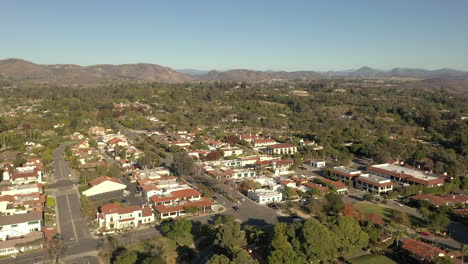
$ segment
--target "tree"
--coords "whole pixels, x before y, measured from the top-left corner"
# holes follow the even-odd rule
[[[339,251],[343,253],[353,253],[368,246],[369,236],[362,230],[357,221],[349,217],[344,216],[338,218],[337,222],[333,225],[331,229],[334,234],[336,238],[336,245]]]
[[[439,231],[446,228],[450,222],[450,220],[446,214],[442,213],[437,213],[439,214],[435,214],[430,217],[431,226],[437,231]]]
[[[235,252],[247,244],[245,236],[245,232],[241,230],[240,222],[234,221],[230,221],[219,227],[219,228],[216,234],[216,238],[214,244],[220,248],[225,252],[229,254]]]
[[[240,186],[245,189],[258,189],[262,187],[260,183],[253,180],[247,179],[241,182]]]
[[[61,240],[58,236],[54,236],[47,244],[47,248],[48,256],[49,256],[52,263],[59,263],[59,259],[64,255],[65,251],[65,246],[63,240]]]
[[[410,225],[410,221],[407,214],[404,212],[396,210],[394,210],[392,216],[392,220],[397,223],[400,224],[406,225]]]
[[[328,193],[325,197],[328,203],[326,207],[328,212],[333,214],[337,214],[342,211],[343,206],[343,202],[341,198],[338,194],[334,193]]]
[[[272,249],[268,258],[268,263],[273,264],[289,264],[304,263],[305,259],[300,255],[298,253],[289,242],[286,233],[285,235],[287,225],[284,223],[277,223],[274,228],[274,235],[271,244]]]
[[[382,218],[379,214],[375,213],[370,213],[369,215],[368,213],[367,219],[374,224],[375,224],[381,227],[384,225],[384,222]]]
[[[372,201],[374,200],[374,196],[372,194],[368,193],[367,193],[363,195],[363,199],[367,201]]]
[[[245,249],[239,249],[236,253],[235,251],[231,264],[258,264],[258,262],[251,257],[246,251]]]
[[[185,152],[179,152],[174,154],[172,167],[174,171],[174,173],[178,176],[188,175],[192,173],[194,166],[194,162],[192,158]]]
[[[55,207],[55,201],[53,197],[48,196],[46,199],[46,206],[49,208]]]
[[[464,256],[468,256],[468,245],[466,244],[461,244],[460,250],[463,254]],[[464,264],[464,262],[465,258],[463,256],[462,260]]]
[[[231,260],[226,256],[222,254],[215,254],[205,263],[208,264],[230,264],[231,262]]]
[[[206,155],[205,160],[210,161],[218,160],[222,158],[223,156],[220,152],[216,151],[212,151]]]
[[[433,261],[434,264],[453,264],[455,263],[450,257],[446,256],[438,256],[440,257],[436,257]]]
[[[119,247],[118,242],[115,238],[111,237],[107,237],[105,238],[104,238],[100,247],[98,251],[99,256],[107,260],[107,263],[110,264],[114,251]]]
[[[147,257],[143,262],[145,264],[176,264],[178,254],[174,248],[172,247],[170,242],[167,238],[159,237],[160,238],[155,238],[151,240],[147,240],[145,244],[145,252],[149,253]]]
[[[125,250],[120,254],[118,255],[113,263],[116,264],[127,264],[136,263],[138,256],[137,252],[136,252],[132,250]]]
[[[296,193],[295,193],[293,188],[286,186],[284,188],[284,192],[287,199],[290,200],[294,198],[295,196],[296,198]]]
[[[192,215],[197,213],[198,211],[198,207],[194,206],[186,206],[188,207],[184,207],[185,212],[188,214],[192,214]]]
[[[301,237],[300,241],[303,249],[303,251],[307,258],[307,261],[312,263],[329,260],[336,258],[337,254],[336,242],[334,240],[334,236],[326,226],[322,225],[319,221],[315,220],[306,220],[303,224],[300,230]]]
[[[345,203],[343,207],[342,212],[344,216],[353,217],[355,216],[356,211],[353,205],[354,204],[349,203]]]
[[[186,219],[182,218],[171,222],[162,226],[161,230],[165,233],[168,237],[173,239],[183,237],[190,233],[190,232],[192,228],[192,222]]]

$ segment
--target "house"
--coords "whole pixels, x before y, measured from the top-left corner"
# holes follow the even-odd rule
[[[310,163],[311,166],[316,168],[320,168],[325,167],[326,163],[325,161],[321,160],[311,160]]]
[[[247,196],[252,200],[260,204],[266,204],[271,203],[278,202],[282,201],[282,193],[274,190],[264,189],[259,189],[255,190],[249,190]]]
[[[251,142],[256,139],[258,139],[258,135],[256,134],[240,134],[238,135],[237,135],[240,141],[241,140],[246,141],[250,143]]]
[[[331,176],[338,180],[343,181],[354,181],[355,178],[359,176],[362,172],[359,170],[343,166],[332,167],[334,168],[331,171],[330,169]]]
[[[9,215],[22,213],[26,213],[30,211],[42,211],[44,206],[45,200],[45,195],[43,195],[38,192],[34,193],[25,194],[9,195],[4,195],[0,196],[0,213],[3,215]]]
[[[31,183],[33,184],[17,185],[5,186],[0,189],[0,195],[17,195],[35,193],[42,193],[43,189],[43,184],[39,183]]]
[[[100,136],[104,136],[106,133],[106,129],[102,127],[96,126],[89,128],[89,132],[91,135]]]
[[[343,194],[347,193],[348,189],[348,188],[343,182],[339,181],[333,181],[329,179],[325,178],[320,178],[320,181],[326,184],[332,185],[335,188],[337,193],[339,194]]]
[[[274,140],[275,139],[263,139],[259,138],[257,139],[253,139],[251,142],[252,146],[256,148],[260,147],[264,147],[277,144],[279,143]]]
[[[377,175],[390,179],[394,181],[416,185],[422,185],[430,187],[434,186],[438,186],[442,185],[445,181],[445,177],[411,168],[400,166],[399,165],[384,163],[386,164],[372,165],[368,167],[367,166],[367,170]]]
[[[106,176],[101,176],[89,182],[90,188],[84,191],[83,192],[82,194],[86,196],[91,196],[110,192],[117,191],[121,191],[128,187],[119,180],[118,179]]]
[[[370,173],[371,174],[362,174],[355,178],[355,187],[358,188],[362,188],[367,191],[370,192],[379,194],[382,193],[386,193],[392,190],[393,190],[394,183],[392,183],[390,179],[382,177],[381,176]]]
[[[189,147],[191,145],[190,142],[186,141],[172,141],[168,143],[171,146],[185,147]]]
[[[214,140],[207,140],[205,143],[210,147],[218,149],[221,148],[226,147],[229,145],[226,143]]]
[[[306,191],[312,191],[310,190],[315,189],[319,192],[322,193],[328,192],[329,190],[329,188],[325,186],[320,185],[312,182],[304,182],[306,183],[302,183],[302,187],[303,185],[306,189]]]
[[[443,250],[433,245],[412,239],[408,238],[402,241],[402,249],[406,250],[410,255],[412,257],[418,261],[423,261],[432,262],[436,258],[445,256],[447,253]]]
[[[423,200],[427,201],[433,205],[437,207],[441,205],[452,206],[460,205],[464,205],[468,204],[468,196],[464,195],[460,195],[450,194],[437,196],[428,194],[421,194],[419,195],[411,196],[410,199],[415,200]]]
[[[220,149],[222,152],[224,157],[228,157],[232,156],[241,155],[243,154],[243,149],[239,148],[222,148]]]
[[[42,212],[29,212],[29,213],[0,216],[0,240],[6,240],[10,238],[19,237],[24,236],[32,232],[42,230],[43,226],[43,216]]]
[[[23,184],[36,183],[42,183],[42,171],[35,167],[17,167],[13,172],[10,178],[10,183],[19,185]]]
[[[155,219],[152,211],[150,207],[140,206],[132,206],[124,207],[119,204],[113,203],[109,203],[111,204],[106,204],[100,207],[100,212],[97,213],[98,224],[101,230],[102,231],[119,230],[138,227],[139,226],[153,222]]]
[[[297,147],[294,145],[286,143],[282,143],[278,144],[272,145],[267,146],[266,151],[268,154],[275,155],[284,155],[286,154],[291,155],[296,153],[297,151]]]
[[[38,231],[34,231],[18,238],[10,239],[4,241],[0,241],[0,256],[3,256],[15,254],[35,249],[42,248],[43,244],[44,236],[42,232]]]

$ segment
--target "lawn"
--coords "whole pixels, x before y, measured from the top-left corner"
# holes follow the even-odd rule
[[[353,203],[353,204],[356,209],[361,210],[365,213],[367,214],[371,213],[375,213],[381,216],[385,223],[387,223],[391,222],[392,217],[394,210],[389,208],[383,207],[378,205],[361,202],[355,202],[357,203]],[[426,225],[427,224],[424,220],[419,218],[412,215],[408,215],[410,221],[412,226],[415,227],[422,227]]]
[[[375,213],[381,216],[383,220],[387,223],[391,222],[392,213],[393,215],[393,210],[391,209],[372,204],[366,203],[358,202],[353,204],[355,208],[362,211],[367,214],[371,213]]]
[[[349,260],[350,263],[355,264],[393,264],[397,263],[393,261],[387,257],[382,255],[376,255],[368,254],[370,255],[365,255],[355,258]]]

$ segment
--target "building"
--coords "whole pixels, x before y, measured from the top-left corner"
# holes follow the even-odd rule
[[[338,180],[343,181],[355,181],[353,180],[363,173],[359,170],[343,166],[336,166],[338,167],[334,167],[330,172],[332,177],[333,177]]]
[[[198,200],[190,201],[182,201],[175,204],[171,204],[167,205],[163,204],[154,205],[154,207],[159,218],[159,219],[176,218],[181,216],[185,216],[191,214],[202,214],[206,213],[211,212],[214,202],[208,198],[202,197]],[[189,208],[193,208],[196,212],[188,212]]]
[[[409,184],[420,185],[429,186],[427,187],[436,186],[440,186],[445,182],[445,178],[442,176],[418,170],[397,165],[391,164],[385,163],[387,164],[372,165],[366,168],[367,170],[373,173],[386,178],[396,181]]]
[[[275,155],[284,155],[286,154],[291,155],[296,153],[297,151],[297,147],[294,145],[286,143],[282,143],[278,144],[272,145],[267,146],[266,151],[268,154]]]
[[[186,141],[172,141],[168,143],[171,146],[185,147],[189,147],[191,145],[190,142]]]
[[[275,145],[279,143],[274,140],[275,139],[264,139],[258,138],[260,139],[253,139],[251,143],[253,147],[257,148],[260,147],[267,147],[265,146]]]
[[[0,240],[6,240],[11,238],[20,237],[24,236],[32,232],[37,231],[41,231],[43,227],[43,216],[42,212],[31,212],[29,213],[0,216]]]
[[[249,190],[248,193],[248,198],[260,204],[266,204],[271,203],[278,202],[282,201],[282,193],[277,191],[266,189],[259,189],[255,190]]]
[[[32,167],[19,167],[14,170],[10,178],[11,185],[12,184],[19,185],[23,184],[38,183],[42,183],[42,171],[35,167],[30,166]]]
[[[97,213],[98,223],[101,231],[118,230],[133,228],[146,224],[153,222],[155,219],[152,211],[150,207],[139,206],[135,206],[123,207],[120,204],[112,203],[103,205],[100,209],[100,213]]]
[[[427,262],[432,262],[436,258],[445,256],[447,253],[443,250],[433,245],[412,239],[408,238],[402,241],[402,248],[407,251],[410,255],[412,257],[418,261],[422,262],[426,261]]]
[[[101,176],[89,182],[90,188],[84,191],[83,192],[82,194],[86,196],[91,196],[117,191],[122,191],[128,187],[119,180],[118,179],[106,176]]]
[[[250,143],[251,142],[255,139],[258,139],[259,138],[257,134],[253,134],[249,133],[251,134],[239,134],[238,136],[239,140],[241,140],[246,141]]]
[[[311,166],[317,168],[321,168],[326,166],[326,162],[321,160],[311,160],[310,163]]]
[[[4,241],[0,241],[0,256],[4,256],[9,255],[16,254],[35,249],[42,248],[43,240],[44,237],[42,232],[38,231],[34,231],[18,238],[10,239]]]
[[[394,189],[393,188],[394,183],[392,183],[390,179],[379,176],[380,175],[370,174],[362,174],[359,176],[355,178],[355,187],[358,188],[362,188],[367,191],[370,192],[379,194],[381,193],[385,193],[390,191]]]
[[[343,194],[347,193],[348,189],[348,187],[343,182],[339,181],[333,181],[326,178],[320,178],[320,181],[326,184],[332,185],[335,189],[338,194]]]
[[[224,157],[228,157],[232,156],[241,155],[243,154],[243,149],[239,148],[222,148],[220,149],[222,152]]]
[[[323,193],[328,192],[329,190],[329,188],[325,186],[320,185],[312,182],[304,182],[306,183],[302,183],[303,189],[304,187],[306,191],[311,191],[312,189],[316,189],[318,192]]]
[[[38,192],[34,193],[25,194],[9,195],[4,195],[0,196],[0,214],[4,215],[8,215],[26,213],[30,211],[42,211],[44,206],[45,200],[45,195],[43,195]]]
[[[415,200],[423,200],[427,201],[433,205],[437,207],[441,205],[452,206],[460,205],[464,205],[468,204],[468,196],[464,195],[460,195],[450,194],[437,196],[428,194],[421,194],[419,195],[411,196],[410,199]]]
[[[0,193],[2,196],[5,195],[18,195],[34,193],[42,193],[43,188],[43,184],[39,183],[31,183],[33,184],[17,185],[5,186],[0,189]]]

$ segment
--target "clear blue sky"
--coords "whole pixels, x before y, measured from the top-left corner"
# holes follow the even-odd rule
[[[386,69],[399,66],[432,69],[446,67],[468,70],[468,0],[369,0],[285,1],[267,0],[167,1],[147,0],[125,1],[45,0],[15,1],[2,1],[0,8],[0,59],[15,57],[46,64],[65,63],[88,65],[102,63],[118,64],[141,62],[155,63],[177,69],[188,68],[209,70],[243,68],[265,70],[338,70],[356,68],[366,65],[377,68]]]

